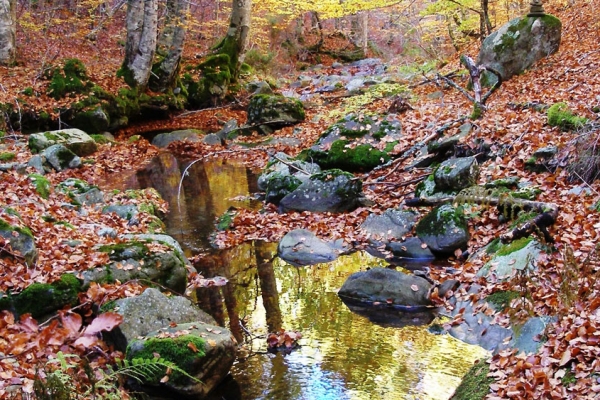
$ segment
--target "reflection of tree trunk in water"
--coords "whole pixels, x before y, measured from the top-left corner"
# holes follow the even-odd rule
[[[212,315],[220,326],[225,326],[225,318],[223,301],[229,318],[229,328],[238,343],[242,343],[244,338],[237,309],[237,301],[232,283],[219,287],[197,289],[198,306]],[[204,258],[199,270],[202,275],[209,278],[219,275],[231,280],[231,276],[229,269],[230,261],[227,256],[227,252],[223,251]]]
[[[282,319],[278,296],[277,285],[274,272],[271,252],[264,242],[260,241],[255,241],[255,250],[258,274],[260,282],[262,300],[266,313],[266,321],[269,332],[278,332],[282,327]]]
[[[259,188],[258,187],[258,180],[255,173],[253,173],[249,167],[246,171],[247,180],[248,184],[248,193],[251,194],[260,192]]]
[[[199,162],[191,167],[183,181],[182,190],[186,195],[181,201],[185,206],[187,214],[180,217],[183,218],[182,224],[188,225],[190,237],[185,240],[196,247],[204,247],[208,245],[208,232],[210,232],[215,220],[214,207],[211,196],[208,176],[204,162]],[[180,166],[182,172],[190,164],[186,163]],[[176,210],[177,203],[171,205],[171,210]]]

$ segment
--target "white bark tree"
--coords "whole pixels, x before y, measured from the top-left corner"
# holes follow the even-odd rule
[[[248,44],[248,36],[250,28],[251,18],[251,12],[252,0],[232,0],[232,9],[229,28],[225,38],[224,38],[219,47],[219,53],[226,54],[231,58],[229,64],[233,79],[237,79],[239,72],[239,67],[243,61],[243,57]]]
[[[9,65],[14,63],[16,54],[16,0],[0,0],[0,64]]]
[[[157,54],[159,58],[159,66],[155,70],[156,76],[150,77],[150,84],[152,89],[158,91],[165,91],[175,87],[185,40],[185,30],[186,16],[189,9],[189,2],[186,0],[167,0],[166,9],[166,18],[164,27],[158,39]]]
[[[158,0],[129,0],[126,19],[127,37],[125,51],[125,58],[119,73],[130,86],[143,90],[147,87],[152,68],[153,61],[156,49],[157,39],[158,9]]]

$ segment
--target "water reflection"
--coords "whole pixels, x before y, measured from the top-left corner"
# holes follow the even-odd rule
[[[226,251],[210,252],[196,266],[205,277],[224,276],[230,280],[227,286],[199,290],[197,294],[199,305],[208,312],[223,326],[227,326],[244,349],[233,367],[231,377],[218,388],[212,399],[432,399],[438,400],[448,398],[474,360],[484,355],[484,350],[457,341],[448,335],[433,335],[427,331],[430,315],[414,322],[415,315],[396,312],[389,315],[376,314],[373,309],[348,307],[337,297],[337,291],[350,274],[368,267],[383,266],[383,261],[362,253],[340,258],[336,262],[298,269],[274,257],[276,244],[257,242],[244,244]],[[126,186],[130,188],[155,187],[171,205],[167,222],[168,232],[175,237],[190,254],[209,248],[208,237],[216,217],[232,206],[245,206],[231,199],[255,191],[256,176],[244,168],[219,161],[195,164],[184,181],[180,197],[178,187],[182,172],[189,165],[166,153],[160,155],[149,167],[127,179]],[[286,355],[267,353],[266,334],[282,329],[302,332],[301,347]]]

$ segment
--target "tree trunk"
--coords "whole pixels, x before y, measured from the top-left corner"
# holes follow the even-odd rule
[[[9,65],[15,63],[16,49],[16,0],[0,0],[0,65]]]
[[[126,23],[127,31],[127,38],[125,52],[125,59],[122,67],[119,72],[119,76],[123,76],[126,82],[132,87],[140,88],[142,91],[146,88],[151,73],[152,63],[156,49],[158,13],[157,14],[158,0],[130,0],[128,4]]]
[[[159,57],[159,66],[155,70],[156,76],[150,77],[150,82],[152,90],[163,92],[172,89],[176,86],[181,57],[183,52],[185,37],[185,29],[186,17],[189,7],[189,2],[185,0],[167,0],[167,14],[164,28],[160,35],[158,40],[157,53]]]
[[[236,81],[239,74],[240,65],[243,61],[244,54],[248,43],[248,35],[250,28],[252,0],[232,0],[232,10],[229,28],[225,38],[220,45],[219,53],[228,55],[230,59],[229,64],[232,81]]]

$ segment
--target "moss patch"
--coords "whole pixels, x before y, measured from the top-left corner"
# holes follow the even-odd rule
[[[88,78],[85,66],[79,59],[66,59],[63,68],[54,68],[51,72],[51,81],[47,91],[48,95],[56,99],[60,99],[70,94],[85,93],[92,87],[92,85]]]
[[[59,280],[50,284],[34,283],[17,295],[5,297],[0,300],[0,309],[6,309],[11,311],[18,315],[30,313],[35,318],[39,318],[62,308],[67,305],[72,306],[78,304],[78,294],[81,290],[81,283],[73,274],[63,274]]]
[[[557,126],[564,130],[569,130],[576,129],[580,128],[588,122],[587,118],[576,116],[566,103],[562,102],[553,104],[548,110],[547,113],[548,124],[551,126]]]
[[[145,341],[141,350],[131,354],[131,344],[129,345],[126,353],[128,359],[154,359],[157,355],[161,358],[174,363],[180,368],[186,371],[193,371],[194,364],[205,355],[205,342],[202,338],[192,335],[183,335],[175,338],[151,338]],[[175,371],[170,375],[169,382],[176,384],[184,384],[188,382],[189,378]],[[158,384],[161,378],[165,376],[167,372],[166,369],[162,369],[149,376],[147,382],[151,384]],[[198,349],[196,353],[192,348]]]
[[[501,311],[507,308],[510,304],[512,300],[519,297],[521,293],[514,291],[499,291],[489,295],[485,299],[488,303],[492,304],[497,311]]]
[[[0,153],[0,162],[6,162],[13,161],[16,157],[16,155],[14,153],[10,152],[2,152],[4,153]]]
[[[450,398],[453,400],[483,400],[490,391],[489,387],[493,382],[493,378],[486,376],[490,371],[489,366],[485,361],[481,360],[471,367],[469,371],[465,375],[461,383],[455,391],[454,395]]]
[[[42,175],[38,174],[30,174],[29,176],[34,186],[37,193],[44,199],[48,199],[50,194],[51,185],[49,180]]]
[[[497,250],[496,256],[505,256],[510,254],[516,251],[518,251],[526,247],[530,243],[535,239],[529,237],[525,237],[516,240],[508,244],[502,246]]]

